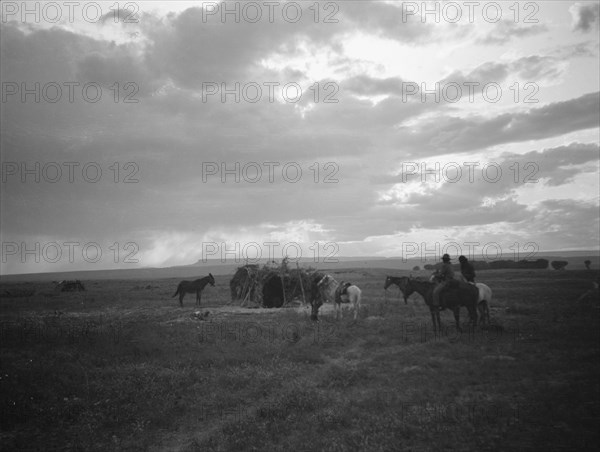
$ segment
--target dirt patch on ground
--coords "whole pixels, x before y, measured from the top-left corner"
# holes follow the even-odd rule
[[[285,313],[295,313],[299,315],[309,317],[311,312],[311,305],[291,305],[287,307],[277,308],[250,308],[233,305],[217,306],[208,306],[194,309],[193,311],[182,313],[175,318],[162,322],[167,324],[178,323],[190,321],[213,321],[217,319],[221,320],[229,318],[255,316],[261,316],[274,317],[282,315]],[[320,310],[320,313],[324,313],[333,312],[333,305],[323,305]]]
[[[231,315],[278,315],[289,312],[306,313],[310,313],[311,307],[309,304],[301,305],[291,305],[287,307],[277,308],[251,308],[231,305],[210,307],[195,310],[203,312],[209,311],[211,314],[224,316]],[[334,304],[326,303],[320,307],[319,314],[334,312]]]

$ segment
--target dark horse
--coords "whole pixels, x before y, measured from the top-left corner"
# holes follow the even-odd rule
[[[323,304],[325,300],[323,299],[321,291],[318,284],[323,278],[325,274],[319,272],[315,272],[315,273],[311,275],[308,290],[309,298],[311,306],[311,320],[318,321],[318,313],[319,309]]]
[[[452,310],[455,318],[457,331],[461,331],[459,313],[461,306],[465,306],[468,310],[472,326],[476,326],[477,322],[477,306],[479,294],[477,287],[471,284],[461,282],[456,280],[451,280],[440,295],[440,303],[442,308]],[[422,281],[414,278],[404,277],[400,277],[399,286],[403,293],[405,300],[414,292],[419,293],[424,299],[431,312],[434,332],[441,331],[441,325],[439,309],[433,306],[433,291],[436,284],[428,281]]]
[[[397,285],[401,292],[402,290],[402,286],[401,288],[402,280],[404,278],[401,277],[387,276],[385,282],[384,289],[386,292],[386,298],[387,296],[387,289],[392,285]],[[404,299],[406,305],[407,303],[407,296],[404,296]]]
[[[197,280],[193,281],[181,281],[178,286],[176,291],[172,298],[179,294],[179,301],[181,306],[183,306],[182,302],[184,297],[186,293],[196,293],[196,304],[200,306],[201,297],[201,293],[204,288],[207,284],[214,286],[215,282],[213,275],[210,272],[209,275]]]

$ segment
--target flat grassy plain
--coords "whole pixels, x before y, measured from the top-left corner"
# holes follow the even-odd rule
[[[214,450],[379,451],[598,450],[600,415],[600,319],[598,294],[577,301],[599,274],[595,271],[507,270],[480,271],[477,279],[492,287],[491,328],[456,332],[451,312],[441,313],[445,331],[438,338],[432,334],[430,313],[419,295],[413,295],[405,306],[394,286],[383,294],[385,275],[407,275],[401,271],[367,268],[331,271],[336,279],[353,281],[363,290],[363,305],[356,324],[348,310],[340,322],[333,319],[330,305],[323,306],[318,324],[309,320],[310,309],[300,306],[278,309],[243,309],[229,305],[229,276],[216,276],[216,286],[204,289],[202,308],[195,308],[195,295],[186,295],[183,308],[172,297],[179,279],[84,281],[86,292],[56,293],[50,283],[0,283],[1,450],[194,451]],[[203,321],[194,313],[210,311]],[[463,308],[460,322],[468,320]]]

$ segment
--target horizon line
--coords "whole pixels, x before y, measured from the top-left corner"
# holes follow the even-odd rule
[[[163,267],[152,267],[148,266],[127,268],[77,269],[39,272],[33,273],[0,273],[0,277],[17,276],[26,276],[45,275],[59,273],[94,272],[103,271],[107,272],[130,271],[161,270],[190,267],[197,265],[202,259],[199,260],[190,264],[171,265]],[[406,258],[402,256],[337,256],[331,259],[355,259],[346,262],[350,262],[359,261],[364,259],[377,260],[394,260],[401,259],[407,262],[420,260],[425,262],[438,260],[438,257],[410,257]],[[554,253],[594,253],[594,257],[600,257],[600,248],[596,249],[573,249],[561,250],[537,251],[536,255]],[[266,258],[258,259],[258,262],[246,262],[251,259],[238,259],[234,258],[229,262],[221,262],[220,265],[248,265],[272,262],[280,262],[284,259],[274,259],[270,261]],[[311,262],[311,258],[303,258],[301,257],[291,261],[291,263],[302,263]],[[223,259],[217,258],[211,258],[204,262],[206,264],[217,264]],[[332,265],[342,263],[341,261],[332,261],[328,262],[315,262],[316,265],[321,264]],[[469,259],[474,262],[501,260],[509,260],[511,259]],[[519,260],[536,260],[534,255],[528,259],[524,257]]]

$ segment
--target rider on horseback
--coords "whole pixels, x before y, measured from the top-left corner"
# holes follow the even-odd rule
[[[475,275],[475,271],[473,266],[468,260],[465,256],[461,255],[459,258],[461,273],[465,280],[468,282],[474,283]]]
[[[443,309],[440,305],[440,295],[441,291],[445,288],[449,281],[452,281],[454,277],[454,272],[452,268],[452,264],[450,262],[450,257],[448,254],[444,254],[442,258],[443,263],[441,269],[437,273],[437,277],[441,282],[434,288],[433,295],[433,306],[439,309]]]

